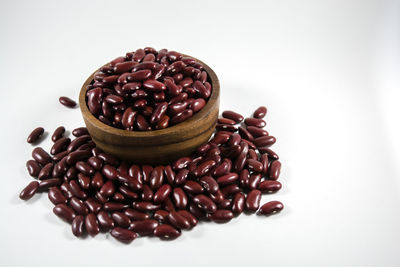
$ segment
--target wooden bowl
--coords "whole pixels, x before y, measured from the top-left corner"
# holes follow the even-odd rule
[[[115,128],[107,125],[103,123],[91,114],[87,106],[86,99],[86,86],[90,84],[93,80],[94,73],[87,78],[80,91],[79,102],[83,118],[87,128],[93,140],[99,148],[106,152],[132,163],[157,165],[158,164],[165,164],[173,161],[180,157],[191,154],[198,146],[208,141],[215,128],[218,116],[219,106],[220,87],[218,78],[212,69],[201,61],[195,59],[202,64],[208,75],[208,79],[212,86],[212,93],[205,106],[197,113],[187,120],[176,125],[161,130],[145,131],[131,131]]]

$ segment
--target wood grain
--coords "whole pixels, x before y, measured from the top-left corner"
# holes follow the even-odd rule
[[[207,65],[196,59],[197,61],[201,63],[208,74],[209,80],[212,86],[212,93],[207,103],[204,108],[187,120],[183,122],[165,129],[150,131],[129,131],[112,127],[105,124],[92,115],[88,109],[86,102],[86,86],[90,84],[93,80],[94,73],[90,75],[83,85],[80,92],[79,101],[80,107],[85,124],[93,140],[99,148],[106,152],[132,163],[145,164],[166,164],[180,157],[188,155],[194,151],[198,146],[206,142],[214,131],[218,116],[219,108],[220,87],[218,78],[213,70]]]

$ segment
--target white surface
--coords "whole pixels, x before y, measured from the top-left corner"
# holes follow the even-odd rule
[[[1,175],[0,266],[154,266],[198,266],[202,265],[223,266],[269,265],[294,266],[400,266],[400,210],[399,206],[400,180],[399,78],[400,70],[400,1],[344,1],[138,1],[0,1],[0,13],[1,133]],[[77,99],[79,88],[88,75],[101,64],[128,51],[149,45],[159,49],[166,47],[195,56],[209,64],[220,78],[222,94],[221,109],[234,109],[248,116],[259,104],[269,106],[267,130],[279,140],[273,148],[280,154],[283,164],[281,180],[284,187],[278,194],[264,196],[262,202],[275,199],[280,200],[286,205],[284,212],[274,217],[241,216],[230,223],[222,225],[203,223],[173,242],[161,242],[154,238],[139,238],[129,245],[122,245],[106,234],[82,240],[74,238],[68,225],[57,218],[51,211],[52,206],[44,193],[27,202],[18,200],[19,191],[31,180],[25,169],[25,163],[30,157],[32,147],[25,142],[27,134],[36,126],[43,125],[50,134],[59,124],[71,129],[83,125],[79,110],[69,110],[58,104],[58,96],[65,95]],[[48,137],[42,144],[47,150],[51,144]]]

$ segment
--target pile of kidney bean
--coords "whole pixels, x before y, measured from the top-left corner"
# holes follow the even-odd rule
[[[260,207],[261,195],[280,191],[282,184],[278,181],[281,165],[278,155],[270,148],[277,140],[263,128],[266,124],[263,118],[267,111],[265,107],[260,107],[254,112],[253,116],[245,119],[239,114],[232,111],[224,111],[218,121],[214,135],[209,142],[200,146],[191,156],[183,157],[166,166],[157,166],[129,164],[101,151],[97,147],[84,127],[73,130],[74,140],[64,136],[65,128],[61,126],[55,130],[51,138],[54,143],[49,153],[40,147],[33,148],[32,159],[26,163],[29,175],[39,180],[30,182],[20,193],[20,199],[28,200],[37,192],[47,192],[49,200],[55,205],[53,211],[56,215],[72,225],[72,233],[78,237],[88,234],[95,237],[100,231],[110,231],[112,236],[123,242],[129,242],[140,236],[152,235],[164,239],[174,239],[180,236],[182,230],[188,230],[196,226],[199,220],[212,221],[222,223],[229,221],[243,212],[270,215],[283,210],[283,204],[278,201],[270,201]],[[28,142],[32,143],[40,138],[44,130],[40,126],[29,135]]]
[[[203,108],[212,91],[212,87],[208,79],[207,72],[203,70],[203,65],[192,58],[184,56],[177,52],[164,49],[157,51],[153,48],[148,47],[127,53],[126,56],[119,57],[113,60],[94,74],[94,80],[87,88],[87,104],[91,113],[104,123],[111,126],[132,131],[146,131],[166,128],[184,121]]]

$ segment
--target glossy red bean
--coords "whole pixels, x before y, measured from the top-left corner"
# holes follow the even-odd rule
[[[246,162],[246,164],[249,169],[249,170],[259,173],[263,170],[263,165],[260,161],[253,159],[247,159]]]
[[[199,194],[193,198],[193,202],[201,209],[208,213],[212,213],[216,211],[217,209],[217,207],[215,203],[208,197],[202,194]]]
[[[150,218],[150,215],[146,213],[135,210],[128,208],[126,210],[125,208],[124,214],[128,216],[132,221],[136,221],[145,220]]]
[[[57,204],[53,209],[53,213],[55,214],[62,219],[70,223],[73,221],[76,215],[72,209],[65,204]]]
[[[113,202],[107,202],[103,205],[103,209],[107,211],[117,211],[125,209],[129,207],[130,206],[129,204]]]
[[[116,180],[118,176],[118,172],[115,167],[112,166],[107,164],[103,166],[102,170],[102,174],[108,179],[112,180]]]
[[[281,166],[281,162],[277,160],[273,161],[272,161],[270,165],[268,170],[268,174],[269,178],[273,180],[277,180],[279,178],[280,174]]]
[[[257,190],[258,189],[252,189],[247,195],[245,204],[246,206],[246,210],[252,212],[253,212],[257,211],[260,205],[261,195],[261,191]]]
[[[234,216],[233,212],[230,210],[220,209],[214,212],[214,213],[210,215],[211,220],[212,220],[218,223],[225,223],[230,221]]]
[[[71,227],[72,227],[72,232],[76,237],[80,237],[84,234],[85,228],[84,221],[84,217],[82,215],[78,215],[73,219]]]
[[[219,186],[216,180],[210,176],[205,176],[200,179],[200,183],[204,188],[206,190],[211,194],[215,194],[219,189]]]
[[[199,165],[197,167],[193,172],[194,176],[199,177],[205,176],[216,164],[217,163],[213,160],[208,160],[206,161],[205,161]]]
[[[188,199],[186,194],[185,193],[182,189],[178,187],[179,188],[174,188],[173,193],[173,200],[176,208],[179,209],[185,209],[188,203]]]
[[[272,145],[276,142],[276,138],[273,136],[261,136],[263,137],[259,137],[254,140],[254,144],[258,147],[267,147]]]
[[[59,98],[59,102],[63,105],[67,107],[72,108],[76,106],[78,104],[75,101],[67,97],[63,96]]]
[[[91,140],[91,137],[88,135],[82,135],[84,136],[80,136],[75,139],[68,145],[67,149],[68,153],[70,153],[76,150],[82,145],[86,143]]]
[[[261,128],[265,127],[266,123],[264,120],[255,118],[246,118],[244,122],[247,126],[254,126],[260,128]]]
[[[252,136],[257,137],[268,136],[269,134],[266,130],[253,126],[247,126],[247,130]]]
[[[53,133],[51,138],[53,142],[55,142],[62,137],[65,132],[65,127],[61,126],[57,127]]]
[[[168,219],[169,212],[165,210],[158,210],[154,213],[153,218],[162,223],[167,222],[167,217]]]
[[[230,119],[236,122],[237,123],[241,122],[242,120],[243,122],[244,117],[241,115],[233,111],[224,111],[222,114],[223,117],[229,119]]]
[[[135,221],[131,222],[131,223],[128,229],[137,233],[142,236],[149,235],[153,234],[154,230],[159,226],[159,222],[157,220],[153,219],[144,219],[146,220]]]
[[[257,189],[262,177],[261,173],[252,173],[247,183],[247,187],[250,189]]]
[[[79,214],[84,215],[88,214],[89,211],[86,205],[79,199],[75,197],[72,197],[69,202],[69,204],[72,208],[75,211]]]
[[[238,180],[239,176],[237,173],[231,172],[233,173],[224,174],[226,175],[221,176],[218,178],[216,180],[220,187],[221,186],[222,186],[234,183],[235,182]]]
[[[181,215],[177,212],[175,211],[171,211],[168,216],[168,220],[170,224],[174,226],[178,229],[188,229],[192,226],[187,218]]]
[[[284,207],[284,205],[279,201],[271,201],[262,205],[257,213],[257,215],[264,215],[266,216],[274,214],[280,212]]]
[[[111,217],[113,221],[114,221],[116,225],[121,227],[124,228],[128,228],[131,222],[130,218],[128,216],[121,212],[116,211],[112,213]]]
[[[32,181],[22,190],[19,196],[21,200],[27,200],[33,197],[37,191],[39,187],[39,183],[36,181]]]
[[[164,202],[164,201],[171,193],[172,189],[170,185],[168,184],[164,184],[158,189],[154,195],[153,201],[157,204]]]
[[[163,240],[170,240],[175,239],[181,235],[180,231],[171,226],[167,224],[161,224],[153,231],[154,236],[158,237]]]
[[[34,160],[29,160],[26,162],[26,166],[29,174],[33,177],[38,177],[38,176],[40,172],[41,168],[39,164],[39,163]]]
[[[42,127],[38,127],[36,128],[31,132],[27,138],[27,142],[29,143],[33,143],[38,141],[41,136],[42,136],[44,132],[44,128]]]
[[[95,198],[87,198],[89,199],[85,200],[85,204],[88,206],[89,210],[93,213],[98,213],[102,207],[102,203],[101,205]]]
[[[177,124],[184,121],[193,116],[193,110],[191,109],[187,109],[177,114],[171,118],[170,123],[173,124]]]
[[[122,242],[127,243],[132,242],[137,236],[138,235],[134,232],[120,227],[115,227],[110,233],[113,237]]]
[[[48,192],[48,197],[51,202],[55,205],[60,204],[66,204],[67,202],[67,198],[66,198],[58,187],[51,187]]]
[[[101,187],[99,191],[101,195],[105,196],[103,197],[108,197],[112,196],[115,192],[115,187],[113,181],[109,180]]]
[[[261,106],[255,110],[253,114],[253,117],[259,119],[260,119],[264,118],[267,112],[267,108],[265,106]]]
[[[38,179],[41,180],[47,179],[50,178],[54,166],[53,163],[49,163],[45,165],[40,171],[38,175]]]
[[[36,147],[32,152],[32,156],[34,160],[43,165],[47,165],[46,164],[51,162],[52,160],[52,159],[48,153],[40,147]]]
[[[142,202],[138,202],[134,203],[133,207],[136,209],[140,211],[152,211],[156,210],[160,208],[160,205],[156,205],[150,202],[140,201]]]
[[[203,193],[204,189],[203,188],[198,182],[190,180],[188,180],[183,184],[182,189],[189,194],[194,194],[194,195]]]
[[[62,181],[61,179],[57,178],[52,178],[48,179],[45,180],[41,181],[40,180],[39,186],[39,190],[46,190],[50,188],[51,187],[53,187],[61,185]]]
[[[89,235],[94,236],[98,234],[100,230],[96,215],[93,213],[89,213],[89,214],[85,216],[85,226],[86,230]]]

